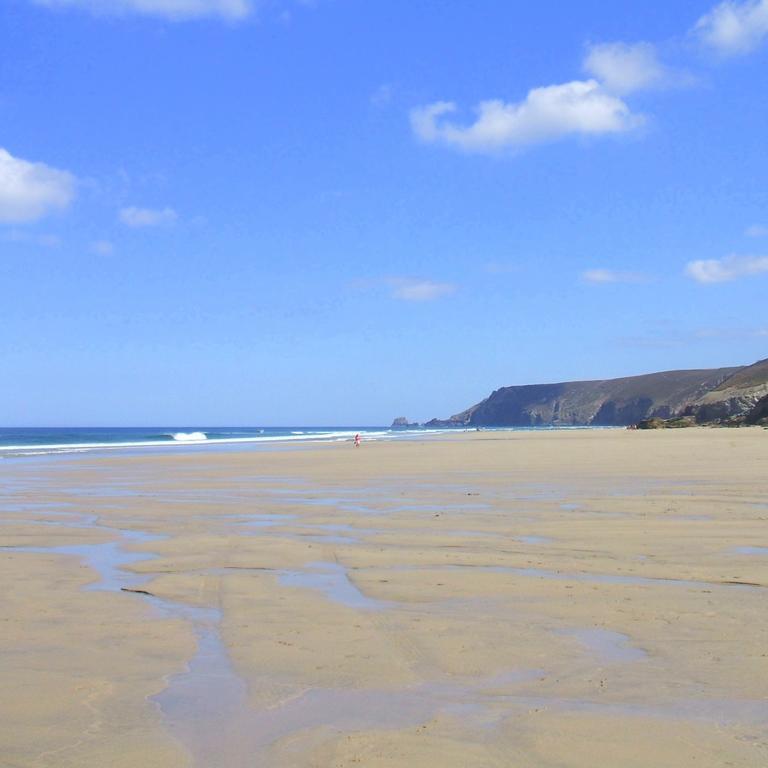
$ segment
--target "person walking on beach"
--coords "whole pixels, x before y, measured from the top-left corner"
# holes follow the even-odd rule
[[[359,433],[356,433],[354,437],[354,446],[356,447],[360,447],[361,441],[361,437]]]

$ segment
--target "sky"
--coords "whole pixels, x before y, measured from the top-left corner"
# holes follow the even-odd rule
[[[747,364],[768,355],[768,0],[699,0],[583,2],[486,0],[2,0],[0,25],[0,423],[6,426],[383,424],[398,416],[421,420],[459,412],[500,386]]]

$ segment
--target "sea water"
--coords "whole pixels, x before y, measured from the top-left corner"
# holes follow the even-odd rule
[[[298,443],[312,441],[341,441],[352,440],[357,432],[366,440],[417,436],[421,434],[449,431],[419,428],[392,430],[386,427],[357,426],[239,427],[173,426],[169,427],[126,427],[0,428],[0,456],[41,455],[52,453],[74,453],[87,451],[123,448],[180,448],[198,446],[253,444],[281,442]]]
[[[96,450],[185,448],[218,447],[282,443],[287,445],[318,441],[351,441],[359,433],[364,441],[417,438],[421,436],[448,433],[475,431],[475,427],[451,427],[429,428],[425,427],[393,428],[374,426],[209,427],[204,426],[174,426],[162,427],[0,427],[0,457],[44,455],[55,453],[77,453]],[[516,431],[544,431],[568,429],[597,429],[592,427],[483,427],[483,431],[511,430]]]

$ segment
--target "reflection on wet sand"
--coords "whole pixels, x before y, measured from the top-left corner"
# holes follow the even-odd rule
[[[486,445],[481,434],[400,446],[377,444],[352,454],[340,445],[288,453],[82,458],[14,466],[2,492],[0,563],[14,587],[4,596],[8,630],[0,642],[19,679],[34,681],[34,695],[23,709],[8,696],[0,714],[15,725],[0,738],[14,765],[98,767],[115,746],[135,764],[243,767],[256,761],[271,766],[504,766],[509,754],[522,764],[581,768],[607,765],[765,765],[768,712],[762,683],[766,572],[763,510],[754,500],[768,489],[749,459],[766,449],[749,431],[740,432],[724,466],[719,433],[693,430],[690,435],[651,435],[640,444],[628,433],[518,435]],[[45,697],[57,700],[56,724],[46,726]],[[61,604],[67,606],[55,623],[39,624]],[[34,746],[44,726],[47,758]],[[652,728],[653,749],[642,740]]]

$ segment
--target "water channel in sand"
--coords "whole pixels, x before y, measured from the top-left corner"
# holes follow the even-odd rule
[[[197,649],[185,672],[169,677],[166,689],[152,699],[162,713],[170,732],[188,747],[200,766],[228,765],[211,758],[221,752],[228,727],[234,727],[242,718],[242,712],[247,710],[247,686],[235,673],[219,634],[219,613],[213,609],[195,607],[146,595],[158,616],[170,616],[189,621],[193,626],[197,641]],[[56,546],[21,546],[1,547],[5,551],[73,556],[95,572],[98,579],[86,585],[83,589],[113,591],[134,590],[151,579],[153,574],[133,574],[122,567],[155,558],[152,553],[129,551],[124,546],[134,543],[156,541],[162,538],[142,531],[117,529],[98,525],[95,516],[86,516],[72,524],[46,521],[27,521],[36,524],[50,524],[112,532],[118,539],[102,543]]]
[[[346,689],[310,689],[276,707],[257,711],[249,706],[247,686],[235,671],[219,634],[220,613],[214,609],[195,607],[146,595],[158,616],[171,616],[191,622],[197,639],[197,649],[184,672],[169,676],[166,688],[152,699],[161,712],[170,733],[189,749],[196,765],[235,768],[268,749],[275,740],[292,733],[322,726],[356,729],[405,727],[429,720],[437,711],[479,715],[487,702],[486,690],[535,677],[539,671],[515,672],[482,680],[432,682],[397,691]],[[90,517],[76,525],[117,534],[117,539],[103,543],[57,546],[25,546],[3,547],[6,551],[51,554],[76,557],[95,572],[97,578],[84,589],[114,591],[137,588],[152,578],[151,574],[133,574],[122,567],[156,557],[150,553],[129,551],[125,545],[160,540],[158,536],[139,531],[103,527]],[[382,610],[389,604],[366,597],[348,577],[346,569],[338,563],[317,562],[300,571],[277,571],[278,582],[286,586],[317,590],[332,600],[358,610]]]
[[[441,711],[484,725],[492,724],[514,712],[534,706],[606,713],[657,714],[713,719],[726,717],[759,720],[768,716],[768,704],[759,702],[676,702],[645,707],[580,700],[519,696],[509,693],[509,687],[544,674],[541,670],[526,670],[480,679],[442,679],[398,690],[311,689],[272,708],[259,710],[249,706],[247,686],[235,671],[219,633],[220,615],[215,609],[194,607],[158,598],[126,595],[126,599],[147,599],[159,615],[176,617],[192,623],[197,639],[197,649],[185,671],[168,677],[166,688],[152,699],[159,709],[170,733],[189,749],[197,765],[238,768],[264,752],[279,738],[308,729],[330,726],[337,730],[401,728],[425,722]],[[155,557],[152,553],[131,551],[128,547],[162,538],[140,531],[99,526],[97,515],[82,515],[75,519],[59,521],[26,520],[32,523],[112,532],[116,539],[103,543],[42,547],[26,546],[2,548],[18,552],[45,553],[76,557],[99,576],[84,589],[117,591],[141,586],[152,578],[152,574],[132,574],[123,567]],[[279,586],[315,590],[326,598],[360,611],[382,611],[392,604],[366,596],[349,577],[347,568],[336,562],[316,562],[298,570],[274,570]],[[626,636],[603,628],[557,629],[557,633],[574,639],[597,664],[640,662],[647,655]],[[661,584],[696,587],[709,586],[706,582],[591,573],[569,573],[544,569],[479,566],[478,570],[521,576],[651,586]],[[293,523],[294,515],[233,515],[228,524],[253,528],[253,533],[269,535],[271,527]],[[353,542],[355,535],[374,535],[378,530],[328,524],[302,527],[319,529],[317,535]],[[406,506],[375,509],[352,506],[345,507],[363,514],[377,514],[404,509],[432,510],[481,509],[489,505],[458,505],[454,507]],[[737,547],[736,552],[747,555],[768,555],[767,547]],[[522,543],[533,545],[550,543],[546,536],[517,536]],[[341,499],[304,499],[303,503],[334,506]],[[94,497],[140,494],[119,488],[117,493],[88,493]]]

